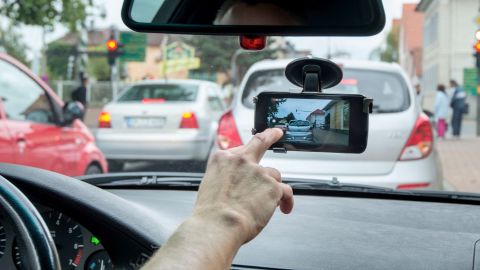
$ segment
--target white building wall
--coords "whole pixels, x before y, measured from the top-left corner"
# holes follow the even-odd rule
[[[424,34],[423,67],[424,73],[422,83],[422,88],[424,96],[424,100],[423,105],[425,109],[432,109],[437,84],[443,84],[448,85],[449,80],[453,78],[461,84],[463,83],[463,72],[464,68],[474,68],[473,45],[475,41],[474,34],[477,28],[474,20],[478,13],[479,5],[478,0],[434,0],[425,13]]]

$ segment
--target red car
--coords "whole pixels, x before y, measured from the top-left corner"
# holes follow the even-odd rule
[[[65,104],[53,91],[49,86],[35,75],[21,63],[4,53],[0,53],[0,162],[19,164],[46,169],[70,176],[77,176],[86,174],[105,173],[109,171],[103,154],[95,144],[95,139],[85,125],[78,118],[82,117],[83,109],[79,104],[72,102]]]

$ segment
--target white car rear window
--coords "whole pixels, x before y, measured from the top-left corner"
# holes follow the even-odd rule
[[[122,96],[117,100],[120,102],[127,102],[136,101],[140,102],[144,101],[155,100],[164,102],[177,101],[195,101],[197,96],[198,86],[193,84],[150,84],[146,85],[139,85],[133,86],[124,92]]]
[[[409,92],[405,81],[400,75],[392,72],[387,72],[370,70],[350,69],[343,69],[344,75],[342,82],[338,85],[332,88],[324,90],[325,93],[360,94],[374,99],[374,113],[387,113],[400,112],[409,108],[410,104]],[[253,73],[248,80],[242,95],[242,103],[249,108],[254,108],[253,97],[257,96],[259,93],[268,91],[273,92],[286,92],[294,90],[300,91],[298,86],[295,86],[286,79],[283,68],[273,70],[264,70]]]

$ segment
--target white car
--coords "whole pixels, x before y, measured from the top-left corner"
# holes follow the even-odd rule
[[[436,151],[434,151],[434,135],[428,118],[422,112],[416,101],[416,95],[406,75],[398,65],[386,63],[366,61],[339,60],[335,62],[342,66],[344,77],[341,83],[333,88],[324,91],[328,93],[359,93],[374,99],[374,112],[370,116],[368,145],[366,151],[361,154],[318,153],[304,152],[290,152],[283,154],[268,152],[260,164],[280,169],[284,177],[330,180],[336,178],[339,182],[365,184],[400,189],[443,189],[443,180]],[[253,97],[264,91],[286,91],[297,92],[301,90],[289,82],[284,75],[284,69],[291,60],[268,60],[254,64],[245,75],[238,92],[233,101],[232,110],[225,113],[220,120],[217,135],[217,148],[226,149],[240,145],[251,139],[254,115]]]
[[[219,85],[211,82],[196,80],[151,80],[138,83],[128,88],[120,94],[118,98],[105,106],[99,117],[99,124],[96,134],[97,144],[105,155],[112,170],[121,170],[123,165],[127,161],[156,161],[160,160],[177,161],[194,161],[205,162],[214,141],[217,124],[217,120],[226,108],[221,98]]]

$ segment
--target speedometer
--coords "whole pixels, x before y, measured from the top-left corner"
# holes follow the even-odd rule
[[[79,224],[78,224],[69,217],[60,212],[51,210],[43,213],[42,215],[49,229],[56,246],[60,259],[62,269],[75,269],[80,264],[84,251],[83,235]]]
[[[5,253],[6,243],[6,234],[4,226],[0,222],[0,260]]]

